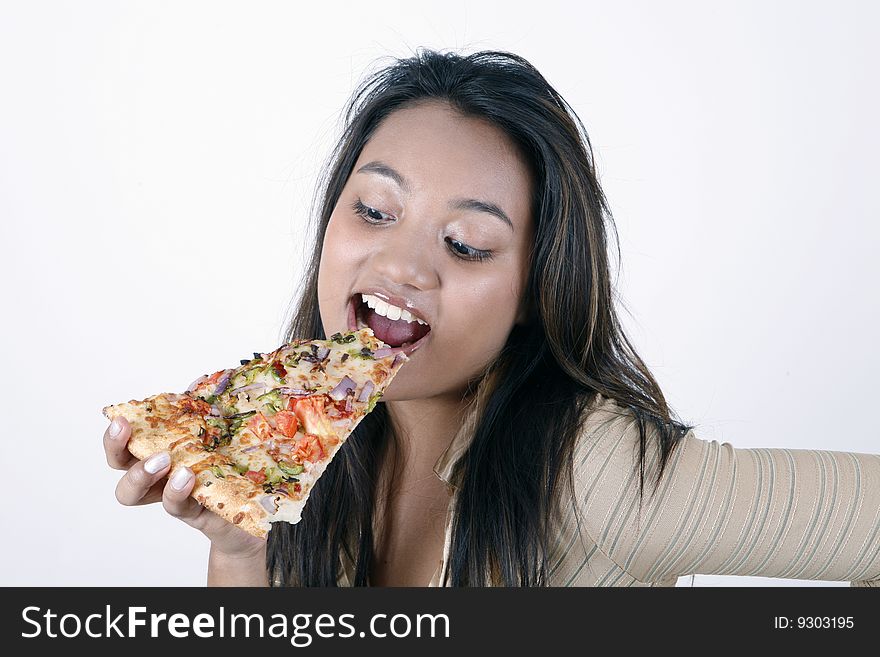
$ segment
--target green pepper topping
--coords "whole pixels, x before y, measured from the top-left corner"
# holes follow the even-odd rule
[[[252,384],[255,380],[258,375],[265,369],[265,365],[257,365],[252,367],[244,372],[244,380],[246,385]]]
[[[292,476],[297,475],[302,473],[304,469],[304,466],[300,464],[291,464],[284,462],[280,462],[278,465],[279,469],[286,475]]]
[[[225,476],[220,467],[216,465],[214,465],[210,467],[210,468],[213,474],[218,478],[225,479]]]
[[[281,483],[282,479],[281,472],[276,467],[267,466],[264,470],[267,479],[267,483],[274,484]]]
[[[253,410],[235,414],[229,418],[231,421],[229,427],[229,432],[233,435],[237,433],[246,422],[247,418],[254,416],[256,414],[256,410]]]
[[[285,378],[287,374],[286,370],[280,361],[273,361],[271,364],[270,372],[277,381],[281,383],[285,383],[286,379]]]
[[[269,410],[273,414],[277,413],[284,405],[284,401],[281,396],[280,392],[277,390],[272,390],[257,397],[257,400],[264,404],[264,410]]]
[[[384,392],[380,391],[373,395],[370,399],[366,413],[368,413],[372,411],[378,401],[379,401]]]
[[[219,417],[210,416],[206,418],[206,423],[210,426],[219,429],[224,432],[228,429],[228,424],[225,418]]]

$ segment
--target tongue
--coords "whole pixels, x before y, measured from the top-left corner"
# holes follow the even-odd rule
[[[428,333],[430,329],[427,325],[420,324],[416,321],[408,322],[401,320],[392,320],[376,313],[373,309],[366,307],[364,320],[377,338],[392,347],[400,346],[406,343],[414,343]]]

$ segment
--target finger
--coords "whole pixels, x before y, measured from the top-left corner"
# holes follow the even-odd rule
[[[137,505],[145,505],[160,502],[162,501],[164,487],[167,483],[167,479],[163,478],[153,484],[136,504]]]
[[[170,468],[170,452],[164,451],[153,455],[143,461],[139,461],[132,466],[120,480],[116,489],[117,500],[123,505],[130,506],[141,504],[152,487],[166,475]]]
[[[113,420],[104,433],[103,444],[108,465],[112,468],[120,470],[128,470],[138,460],[127,450],[127,444],[131,434],[131,426],[124,417],[119,416]]]
[[[198,529],[203,529],[205,508],[189,495],[195,483],[193,471],[186,467],[179,467],[173,472],[163,490],[162,499],[163,506],[169,514]]]

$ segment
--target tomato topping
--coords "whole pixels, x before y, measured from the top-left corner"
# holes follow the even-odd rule
[[[300,421],[306,433],[322,435],[332,435],[335,433],[325,414],[325,397],[321,395],[302,398],[297,398],[289,400],[292,409]]]
[[[280,411],[273,416],[278,430],[287,437],[293,437],[296,435],[299,423],[295,414],[289,410],[283,410],[285,411]]]
[[[294,449],[293,454],[303,460],[308,460],[312,462],[317,462],[325,457],[325,453],[322,445],[317,436],[307,433],[303,438],[298,441]]]
[[[245,473],[245,476],[257,484],[263,484],[266,479],[266,474],[262,471],[256,471],[250,470]]]
[[[296,492],[301,492],[301,484],[299,483],[295,483],[293,486],[293,490]]]
[[[249,419],[246,426],[262,440],[268,440],[272,435],[272,428],[266,417],[262,413],[258,412]]]
[[[350,410],[346,410],[348,403],[348,398],[344,398],[340,400],[331,400],[332,405],[337,411],[340,419],[347,418],[353,415],[354,411],[353,406]]]
[[[277,360],[272,362],[272,367],[279,378],[283,379],[287,375],[287,371],[285,367],[281,363],[281,362]]]
[[[211,375],[208,379],[200,385],[204,385],[210,383],[214,383],[218,382],[226,370],[219,370]]]

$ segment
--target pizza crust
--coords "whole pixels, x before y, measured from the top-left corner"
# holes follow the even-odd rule
[[[265,538],[270,528],[269,515],[260,503],[260,497],[266,495],[260,488],[241,478],[218,479],[209,469],[196,473],[196,483],[191,494],[201,505],[233,524],[255,536]]]
[[[181,406],[181,401],[188,397],[182,394],[162,393],[139,401],[135,400],[105,407],[102,413],[111,421],[117,417],[124,417],[131,425],[131,436],[127,445],[130,453],[138,459],[144,459],[158,452],[171,449],[175,444],[198,439],[199,432],[205,429],[204,417]]]

